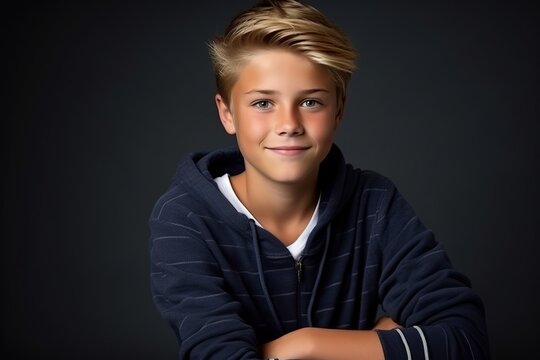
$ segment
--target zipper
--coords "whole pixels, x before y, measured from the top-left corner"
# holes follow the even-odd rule
[[[299,328],[303,326],[302,317],[301,291],[301,286],[303,278],[303,268],[302,257],[301,257],[295,260],[295,267],[297,278],[297,291],[296,295],[297,315],[297,324]]]
[[[302,281],[303,269],[302,259],[300,258],[296,260],[295,261],[295,267],[297,274],[297,281],[298,287]]]

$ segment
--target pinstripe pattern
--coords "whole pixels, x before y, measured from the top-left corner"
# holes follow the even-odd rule
[[[463,330],[460,330],[461,333],[464,337],[467,343],[469,351],[470,351],[471,357],[473,360],[477,359],[476,358],[474,354],[474,350],[473,352],[471,344],[466,334]]]

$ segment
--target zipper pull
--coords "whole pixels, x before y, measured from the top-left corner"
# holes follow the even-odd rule
[[[297,278],[299,284],[302,280],[302,276],[303,266],[301,259],[297,259],[295,263],[295,267],[297,274]]]

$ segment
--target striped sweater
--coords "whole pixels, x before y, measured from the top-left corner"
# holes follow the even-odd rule
[[[170,187],[158,200],[150,216],[151,282],[154,302],[175,333],[178,340],[180,359],[260,359],[259,345],[299,328],[308,326],[341,329],[372,329],[379,309],[403,326],[400,330],[378,331],[386,359],[488,359],[489,353],[483,306],[478,296],[471,290],[469,280],[453,268],[442,246],[421,222],[408,204],[388,179],[374,172],[354,168],[346,162],[335,144],[321,166],[319,181],[321,196],[319,219],[300,258],[295,261],[283,244],[270,233],[236,211],[219,190],[213,179],[225,173],[233,175],[244,170],[243,158],[236,147],[205,153],[192,154],[181,162]]]

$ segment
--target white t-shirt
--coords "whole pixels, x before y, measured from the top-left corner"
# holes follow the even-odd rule
[[[229,174],[225,174],[214,179],[220,190],[237,211],[245,215],[249,218],[254,220],[257,225],[262,228],[264,228],[254,217],[238,198],[233,189],[230,181]],[[294,242],[287,247],[294,259],[298,259],[306,245],[309,235],[318,222],[318,217],[320,198],[309,222],[304,230]]]

